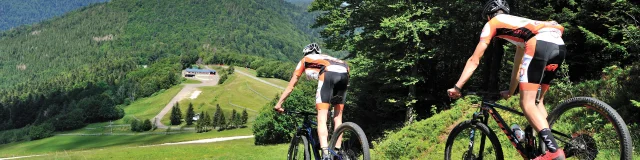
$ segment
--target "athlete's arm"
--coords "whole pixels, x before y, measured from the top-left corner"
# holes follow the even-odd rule
[[[291,79],[287,87],[281,95],[279,100],[275,108],[276,109],[281,108],[281,106],[286,99],[290,94],[297,83],[298,79],[299,81],[299,76],[298,76],[294,74],[291,78]]]
[[[285,101],[292,91],[297,83],[297,82],[304,71],[305,69],[305,58],[303,58],[298,64],[296,68],[287,87],[281,95],[279,100],[274,108],[274,110],[279,111],[277,112],[282,112],[285,110],[281,108],[284,101]]]
[[[482,41],[477,45],[477,46],[473,54],[468,60],[466,64],[462,74],[460,78],[456,84],[456,86],[462,88],[464,85],[470,78],[479,64],[480,60],[488,46],[488,44]]]
[[[520,47],[516,47],[516,53],[514,58],[512,71],[510,84],[509,87],[509,95],[513,95],[517,87],[519,81],[518,78],[520,68],[524,54],[524,48]]]

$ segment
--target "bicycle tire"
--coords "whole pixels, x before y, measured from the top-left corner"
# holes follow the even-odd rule
[[[550,128],[554,125],[559,118],[565,113],[571,109],[582,107],[595,111],[606,117],[613,125],[615,129],[618,141],[620,141],[620,160],[632,160],[632,141],[627,126],[623,120],[620,116],[614,109],[604,102],[590,97],[576,97],[566,100],[556,107],[549,115],[548,120]]]
[[[451,131],[447,139],[446,145],[445,148],[445,160],[452,160],[451,156],[452,147],[457,136],[459,134],[464,130],[467,129],[474,127],[475,128],[479,130],[488,138],[492,145],[495,151],[495,159],[504,159],[502,150],[501,145],[495,133],[491,130],[484,124],[480,122],[475,122],[471,120],[467,120],[460,123]],[[475,127],[474,126],[474,125],[471,124],[475,124]]]
[[[298,152],[297,152],[300,146],[300,142],[302,141],[304,153],[303,158],[305,160],[310,160],[311,158],[309,150],[309,143],[306,137],[304,136],[296,135],[291,141],[287,156],[287,159],[290,160],[297,160],[298,156],[297,155]]]
[[[337,143],[338,137],[346,131],[350,130],[357,134],[358,141],[361,145],[362,152],[362,156],[363,160],[370,160],[370,150],[369,146],[368,141],[364,132],[357,124],[350,122],[345,122],[340,125],[333,133],[331,137],[331,140],[329,144],[332,148],[335,147],[336,143]]]

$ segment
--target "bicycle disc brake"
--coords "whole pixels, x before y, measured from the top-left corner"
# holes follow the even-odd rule
[[[598,153],[598,152],[595,140],[590,136],[586,134],[581,134],[577,136],[573,138],[572,138],[570,142],[565,148],[566,158],[570,157],[575,156],[579,159],[584,160],[591,160],[595,159]]]

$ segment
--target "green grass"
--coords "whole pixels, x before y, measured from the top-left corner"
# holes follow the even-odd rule
[[[140,146],[210,138],[236,136],[253,134],[249,127],[218,132],[214,131],[203,133],[189,133],[166,135],[137,135],[115,136],[56,136],[40,140],[0,145],[0,157],[7,157],[40,154],[50,154],[55,151],[55,159],[84,159],[87,155],[86,159],[131,159],[136,157],[147,160],[147,155],[142,153],[152,151],[158,151],[148,157],[159,157],[168,156],[164,153],[179,152],[175,155],[194,155],[180,158],[193,159],[211,158],[218,159],[245,159],[263,159],[263,156],[271,157],[286,156],[286,147],[278,146],[253,146],[253,139],[247,140],[238,140],[234,142],[244,142],[237,145],[227,142],[193,145],[185,145],[185,149],[174,146],[163,146],[144,148],[128,148]],[[188,99],[180,102],[181,110],[186,113],[189,101],[193,103],[196,112],[207,111],[211,116],[214,112],[215,105],[219,103],[225,112],[225,118],[230,118],[232,109],[236,109],[240,114],[243,109],[229,105],[229,102],[259,111],[261,107],[277,94],[281,92],[281,90],[245,76],[234,74],[223,84],[216,86],[199,88],[202,92],[199,97],[193,100]],[[183,88],[181,84],[159,92],[150,97],[139,99],[128,106],[124,107],[125,117],[112,123],[116,124],[128,124],[133,117],[140,119],[151,119]],[[111,133],[111,128],[103,127],[110,124],[108,122],[90,124],[84,128],[62,133]],[[214,144],[228,145],[230,149],[217,149],[213,152],[195,149],[204,146],[216,148],[220,146]],[[114,128],[114,133],[131,133],[128,126]],[[113,155],[112,153],[126,152],[132,150],[141,150],[141,154],[129,154]],[[250,117],[248,127],[258,113],[248,110]],[[274,149],[274,147],[283,151],[275,151],[262,153],[253,151],[264,151]],[[235,149],[246,149],[247,152],[232,152]],[[89,150],[93,153],[89,156],[82,150]],[[172,131],[179,130],[180,126],[173,126]],[[169,113],[163,119],[167,125]],[[152,132],[165,132],[164,128]],[[52,157],[46,156],[38,158],[52,159]],[[170,156],[165,158],[173,159],[177,157]],[[259,94],[268,97],[263,99]],[[64,151],[74,151],[69,154]]]
[[[112,148],[100,150],[93,150],[70,152],[59,152],[50,154],[46,156],[32,158],[35,159],[252,159],[285,159],[288,147],[288,145],[286,144],[263,146],[255,146],[252,141],[255,141],[251,138],[249,139],[245,139],[203,144],[190,144],[182,145],[160,146],[126,148]]]
[[[153,122],[153,117],[155,117],[164,107],[183,87],[182,85],[177,85],[165,90],[163,90],[156,93],[153,96],[136,100],[131,104],[125,107],[124,106],[125,116],[121,119],[112,122],[114,125],[123,124],[130,124],[130,121],[134,119],[134,117],[140,120],[149,119]],[[107,131],[111,132],[110,128],[102,128],[105,126],[109,125],[110,122],[103,122],[101,123],[97,123],[89,124],[84,128],[76,130],[64,132],[62,133],[103,133]],[[114,130],[120,132],[120,131],[129,132],[129,127],[119,127]]]
[[[200,113],[204,111],[211,115],[215,112],[216,105],[220,105],[225,113],[225,118],[229,119],[234,108],[240,114],[244,109],[230,104],[230,103],[248,108],[249,117],[249,125],[255,117],[262,106],[282,91],[279,89],[243,75],[237,74],[232,74],[226,82],[220,85],[208,87],[202,87],[199,89],[203,92],[195,99],[186,99],[179,102],[180,108],[183,113],[187,111],[189,102],[193,104],[195,113]],[[169,116],[165,116],[161,121],[165,124],[170,124]],[[243,71],[253,71],[249,70],[243,69]]]
[[[193,140],[211,138],[236,136],[251,135],[251,131],[250,128],[243,128],[241,129],[227,130],[219,132],[214,131],[203,133],[189,133],[165,135],[144,135],[122,136],[56,136],[40,140],[18,143],[0,145],[0,157],[7,157],[27,155],[48,153],[53,152],[71,151],[101,148],[118,148],[133,147],[147,145],[159,144],[171,142],[176,142]],[[157,130],[159,133],[165,130]]]
[[[266,81],[277,85],[282,87],[286,87],[288,85],[288,81],[283,80],[275,78],[269,78],[257,77],[259,78]],[[239,70],[252,75],[256,76],[257,74],[255,70],[239,67],[235,67],[236,70]]]

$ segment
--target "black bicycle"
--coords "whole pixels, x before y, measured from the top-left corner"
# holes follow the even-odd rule
[[[369,160],[370,158],[368,141],[364,132],[357,124],[350,122],[343,122],[337,129],[330,133],[329,152],[332,156],[334,160],[353,160],[358,159]],[[317,130],[313,127],[317,125],[317,123],[308,117],[317,116],[317,113],[311,112],[286,110],[285,114],[297,116],[303,116],[303,120],[302,125],[297,127],[297,131],[291,141],[290,147],[289,147],[287,159],[294,160],[300,159],[307,160],[311,160],[311,153],[314,153],[314,159],[321,159],[321,150],[318,138]],[[338,141],[338,136],[342,134],[341,147],[339,150],[334,149]],[[329,124],[328,129],[331,130],[332,128]],[[296,120],[294,124],[299,124]]]
[[[611,159],[632,160],[632,143],[627,126],[617,112],[605,103],[594,98],[586,97],[576,97],[564,101],[551,112],[547,118],[559,146],[563,148],[567,159],[584,159],[588,160],[597,159]],[[531,159],[543,154],[546,150],[545,146],[536,136],[531,126],[525,127],[523,137],[518,139],[515,133],[519,131],[508,128],[506,123],[496,109],[504,110],[520,116],[525,116],[522,112],[497,104],[492,99],[497,99],[500,94],[488,93],[468,93],[479,95],[483,99],[478,111],[473,114],[472,119],[459,123],[451,132],[446,142],[445,155],[445,160],[456,159],[472,160],[481,159],[504,159],[502,147],[494,131],[488,127],[489,116],[495,120],[500,128],[507,136],[511,143],[522,157],[526,159]],[[478,138],[480,143],[477,145]]]

